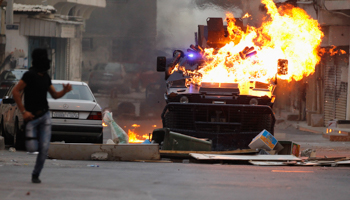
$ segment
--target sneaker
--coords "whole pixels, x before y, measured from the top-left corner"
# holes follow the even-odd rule
[[[38,177],[37,175],[32,175],[32,183],[41,183],[41,181]]]

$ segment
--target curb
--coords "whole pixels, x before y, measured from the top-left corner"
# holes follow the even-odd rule
[[[314,130],[306,127],[300,127],[300,125],[298,129],[302,131],[311,132],[317,134],[323,134],[323,131]]]

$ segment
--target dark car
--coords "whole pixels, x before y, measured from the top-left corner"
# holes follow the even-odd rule
[[[93,69],[90,73],[89,80],[88,84],[92,92],[95,93],[99,91],[100,90],[108,91],[109,92],[113,90],[118,90],[116,91],[124,92],[128,90],[128,87],[125,87],[124,83],[125,73],[124,66],[120,63],[117,62],[113,63],[100,63],[95,65]]]
[[[6,93],[10,87],[12,85],[20,80],[25,72],[28,70],[26,69],[14,69],[12,70],[7,70],[3,71],[0,75],[0,98],[2,98]]]

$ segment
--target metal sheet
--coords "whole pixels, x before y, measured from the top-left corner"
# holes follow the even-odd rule
[[[146,160],[160,160],[159,148],[159,144],[120,144],[116,145],[112,144],[88,144],[68,143],[64,144],[60,143],[51,143],[48,154],[50,158],[68,160],[91,160],[91,154],[98,152],[104,152],[108,153],[108,161],[123,161]]]
[[[337,161],[336,164],[340,165],[344,165],[347,164],[345,165],[350,165],[350,160],[346,160],[344,161]]]
[[[291,161],[293,160],[298,161],[303,160],[299,158],[292,155],[247,155],[223,155],[207,154],[203,154],[191,153],[190,155],[198,160],[247,160],[247,161],[251,160],[262,161],[262,160],[269,161],[284,161],[288,160]]]
[[[324,85],[325,83],[324,92],[324,124],[327,128],[329,120],[338,119],[346,119],[347,91],[348,83],[343,81],[347,78],[348,62],[346,58],[348,57],[348,53],[342,55],[326,56],[327,61],[325,68],[325,80]]]
[[[58,35],[56,33],[56,22],[51,21],[47,21],[38,19],[26,18],[22,17],[20,23],[20,33],[21,35],[30,36],[52,37],[58,37]]]

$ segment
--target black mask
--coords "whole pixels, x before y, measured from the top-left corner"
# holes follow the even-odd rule
[[[38,49],[33,50],[32,55],[32,66],[33,70],[34,70],[38,72],[47,72],[50,68],[50,62],[51,62],[48,58],[47,50],[46,49],[42,49],[38,48]]]

